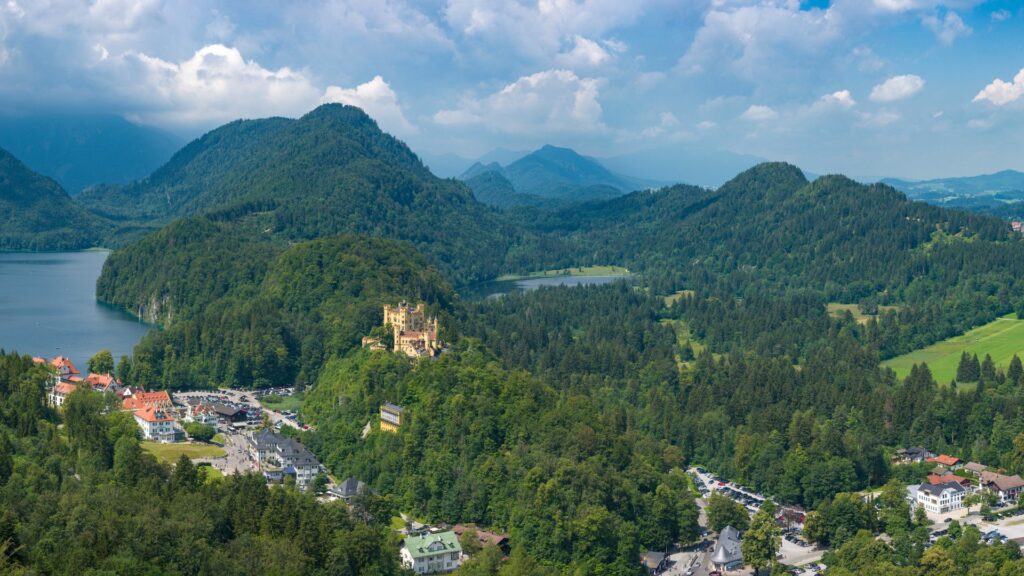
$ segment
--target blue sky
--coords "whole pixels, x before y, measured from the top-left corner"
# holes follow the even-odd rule
[[[328,100],[363,106],[385,128],[425,154],[455,153],[472,159],[493,148],[530,149],[545,143],[570,146],[589,154],[605,156],[686,144],[791,161],[814,173],[841,172],[864,178],[895,176],[918,178],[963,175],[1024,166],[1024,2],[959,0],[631,0],[336,0],[332,1],[116,0],[0,0],[0,106],[11,112],[107,111],[191,137],[238,117],[297,116]]]

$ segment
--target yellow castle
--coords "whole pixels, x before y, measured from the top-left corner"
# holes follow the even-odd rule
[[[437,338],[438,328],[438,322],[436,317],[427,317],[425,305],[421,302],[414,307],[403,301],[396,306],[384,305],[384,324],[392,326],[393,336],[393,351],[404,353],[411,357],[433,357],[439,354],[443,347],[443,343]]]

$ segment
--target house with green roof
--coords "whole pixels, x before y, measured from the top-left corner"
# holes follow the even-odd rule
[[[402,559],[403,566],[419,574],[427,574],[452,572],[459,567],[463,559],[462,549],[457,537],[453,531],[433,533],[425,533],[409,536],[404,539],[400,554]]]

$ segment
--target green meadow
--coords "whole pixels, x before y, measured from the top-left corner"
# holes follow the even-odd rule
[[[1024,357],[1024,320],[1019,320],[1013,315],[1007,315],[985,325],[975,328],[964,334],[886,361],[882,365],[893,369],[901,379],[908,375],[912,366],[924,362],[929,366],[937,382],[944,385],[954,379],[962,352],[966,351],[971,354],[976,354],[982,361],[986,354],[991,355],[997,367],[1005,370],[1014,353]]]

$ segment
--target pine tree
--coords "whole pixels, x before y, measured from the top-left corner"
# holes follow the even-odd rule
[[[996,370],[994,362],[990,355],[991,354],[986,354],[983,362],[981,366],[981,377],[987,381],[992,382],[996,380]]]
[[[1010,361],[1007,373],[1007,377],[1010,381],[1012,383],[1016,385],[1020,385],[1024,376],[1024,367],[1019,356],[1015,354]]]
[[[961,356],[956,375],[956,380],[959,382],[971,382],[971,361],[970,356],[965,350]]]

